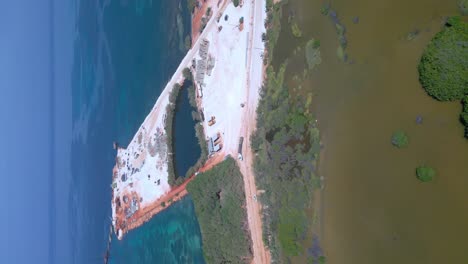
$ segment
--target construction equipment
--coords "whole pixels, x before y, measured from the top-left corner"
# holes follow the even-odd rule
[[[242,161],[243,159],[242,151],[242,147],[244,139],[243,137],[240,137],[239,141],[238,152],[238,159]]]
[[[211,119],[208,121],[208,125],[211,126],[215,124],[216,123],[216,119],[215,116],[211,116]]]

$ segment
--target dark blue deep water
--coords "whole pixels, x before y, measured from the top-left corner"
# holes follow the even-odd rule
[[[72,71],[72,130],[70,191],[68,201],[71,236],[74,238],[72,247],[75,263],[102,263],[110,223],[111,171],[114,164],[115,152],[111,147],[114,139],[124,146],[129,142],[148,113],[185,53],[181,44],[190,27],[190,17],[187,11],[185,0],[118,0],[106,1],[84,0],[76,3],[76,16]],[[138,229],[131,232],[121,241],[113,240],[110,261],[114,263],[198,263],[203,262],[199,227],[190,198],[186,198]],[[178,29],[177,15],[184,21]],[[179,33],[183,27],[183,37]]]
[[[126,146],[154,104],[184,55],[184,38],[190,31],[190,17],[185,0],[0,0],[0,146],[0,181],[0,263],[29,264],[84,264],[103,263],[111,220],[111,181],[115,155],[113,140]],[[113,264],[175,263],[204,263],[199,228],[191,198],[187,197],[173,205],[141,227],[127,234],[122,241],[112,240],[110,260]],[[196,141],[193,135],[193,122],[185,122],[191,110],[183,99],[177,115],[177,141],[183,145],[189,145]],[[199,154],[198,149],[183,148],[177,160],[187,168]]]
[[[188,93],[188,89],[194,89],[190,80],[186,80],[180,91],[177,99],[173,125],[173,135],[175,171],[176,175],[184,177],[189,168],[197,162],[201,152],[197,137],[195,131],[195,122],[192,117],[192,113],[195,109],[190,104]]]

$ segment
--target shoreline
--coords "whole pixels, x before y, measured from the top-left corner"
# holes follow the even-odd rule
[[[249,233],[252,243],[253,263],[268,263],[271,258],[269,250],[264,246],[262,225],[261,204],[255,199],[258,193],[253,172],[253,154],[250,144],[250,137],[256,126],[256,110],[259,100],[261,88],[266,77],[263,56],[266,49],[262,36],[266,31],[264,23],[267,17],[265,0],[255,1],[245,1],[237,8],[229,1],[224,0],[217,3],[223,3],[220,8],[214,9],[202,33],[198,36],[161,94],[152,110],[126,149],[119,148],[113,173],[113,188],[112,201],[114,230],[119,240],[129,231],[140,226],[176,201],[187,195],[186,186],[200,172],[206,171],[222,161],[228,156],[239,157],[237,161],[243,177],[246,199],[246,210]],[[167,131],[164,126],[170,93],[175,83],[182,83],[182,73],[184,68],[190,68],[194,78],[193,82],[196,89],[196,102],[204,117],[202,123],[205,138],[218,148],[212,146],[206,164],[177,187],[169,186],[168,181],[168,155],[173,155],[155,142],[166,142]],[[153,152],[158,154],[157,160],[152,163],[158,165],[157,177],[166,177],[162,179],[153,177],[154,169],[147,171],[139,167],[149,163],[145,159],[152,158],[144,153],[152,150],[147,147],[154,148]],[[135,184],[124,184],[126,178],[122,172],[131,172],[130,178],[137,175]],[[146,193],[143,186],[152,185],[152,180],[157,186],[153,184],[151,195],[143,197]],[[140,137],[141,129],[145,130],[146,122],[150,122],[149,132]],[[130,201],[124,197],[124,206],[119,197],[127,192],[131,195]],[[127,162],[122,165],[118,160],[123,152]],[[152,136],[156,127],[158,133],[164,137]],[[154,193],[154,188],[161,190]],[[128,156],[131,151],[132,157]]]
[[[165,140],[167,136],[165,126],[166,108],[169,104],[169,96],[175,84],[181,84],[183,80],[183,69],[191,66],[192,60],[198,52],[201,40],[215,25],[214,13],[207,24],[206,28],[181,61],[177,69],[161,93],[152,109],[141,125],[127,148],[117,147],[116,163],[113,169],[112,184],[112,225],[118,239],[122,239],[125,233],[140,226],[162,210],[161,203],[175,199],[176,192],[182,196],[187,195],[182,191],[192,178],[187,179],[179,187],[173,187],[168,184],[168,155]]]

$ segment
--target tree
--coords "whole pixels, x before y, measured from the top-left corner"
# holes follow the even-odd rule
[[[233,0],[233,5],[236,7],[240,6],[239,5],[239,0]]]
[[[418,179],[422,182],[427,182],[432,181],[436,174],[435,170],[433,168],[426,166],[419,166],[416,170],[416,175]]]
[[[468,138],[468,94],[467,97],[466,95],[462,101],[463,109],[461,115],[460,113],[460,118],[461,122],[465,125],[465,138]]]
[[[462,21],[460,17],[450,17],[447,21],[443,30],[435,35],[426,48],[422,56],[418,67],[419,75],[419,79],[426,92],[431,96],[441,101],[445,101],[460,100],[466,94],[468,94],[468,54],[467,50],[468,36],[468,23]]]
[[[251,263],[252,257],[250,249],[251,241],[246,223],[247,216],[246,209],[246,197],[244,188],[242,175],[235,161],[232,157],[228,158],[210,170],[198,174],[193,181],[189,182],[187,186],[187,190],[192,197],[195,206],[195,210],[202,234],[202,239],[203,251],[206,263]]]
[[[188,80],[192,80],[192,74],[189,68],[187,67],[183,69],[183,75],[184,79]]]
[[[399,130],[399,131],[394,132],[391,139],[391,143],[395,146],[399,148],[403,148],[407,146],[408,144],[408,137],[404,131]]]
[[[241,17],[239,20],[239,24],[243,24],[244,22],[244,17]]]

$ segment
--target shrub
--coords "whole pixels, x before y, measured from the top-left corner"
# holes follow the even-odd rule
[[[292,33],[294,37],[298,38],[302,37],[302,32],[297,23],[295,22],[293,23],[292,23],[291,27]]]
[[[192,80],[192,74],[189,68],[188,69],[187,67],[183,69],[183,76],[185,80]]]
[[[166,118],[164,126],[165,126],[167,145],[168,146],[167,150],[168,154],[173,152],[173,124],[175,107],[176,101],[180,91],[181,87],[177,82],[173,87],[174,88],[170,91],[169,98],[169,103],[166,108]],[[167,155],[168,163],[168,182],[170,186],[176,186],[181,183],[183,179],[175,174],[174,168],[173,155]]]
[[[319,41],[312,38],[308,41],[306,45],[305,52],[307,63],[309,67],[309,69],[313,69],[315,66],[320,64],[321,62],[321,55],[319,47],[320,47],[320,43]]]
[[[468,96],[464,96],[466,97],[462,100],[462,103],[463,107],[462,112],[460,116],[461,122],[466,126],[468,126]]]
[[[190,50],[192,43],[190,35],[188,35],[185,37],[184,44],[184,45],[187,51]]]
[[[461,122],[465,125],[465,132],[464,134],[467,139],[468,137],[468,94],[467,97],[466,95],[462,101],[463,109],[461,114],[460,117]]]
[[[422,182],[427,182],[432,181],[436,174],[435,170],[433,168],[426,166],[421,166],[416,169],[416,175],[418,179]]]
[[[435,35],[426,48],[422,56],[418,67],[419,75],[419,79],[423,87],[429,95],[441,101],[445,101],[460,100],[466,94],[468,94],[468,52],[466,51],[468,47],[468,23],[461,21],[460,17],[450,17],[447,21],[443,30]]]
[[[408,144],[408,137],[404,131],[397,131],[395,132],[394,132],[391,139],[391,143],[395,146],[399,148],[403,148],[407,146]]]
[[[239,24],[243,24],[244,22],[244,17],[241,17],[239,20]]]
[[[326,257],[324,256],[320,256],[318,259],[318,263],[321,264],[325,264],[326,262]]]
[[[325,4],[321,7],[320,11],[322,15],[328,16],[330,10],[330,6],[329,4]]]
[[[195,126],[196,138],[197,136],[199,144],[201,152],[200,156],[195,165],[189,168],[185,175],[186,178],[191,176],[202,167],[208,158],[208,152],[207,145],[204,132],[203,127],[201,123],[197,123]],[[188,89],[188,94],[190,105],[196,110],[192,112],[192,118],[196,121],[202,121],[202,112],[198,108],[196,103],[195,92],[195,87],[191,86]],[[190,79],[193,79],[193,77],[190,73]]]

